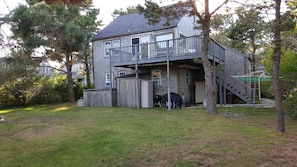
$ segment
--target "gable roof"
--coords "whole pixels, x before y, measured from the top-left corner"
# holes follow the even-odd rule
[[[144,16],[144,14],[135,13],[131,13],[133,14],[130,14],[119,16],[115,19],[102,30],[97,33],[93,38],[92,41],[100,40],[110,38],[129,35],[134,34],[152,31],[169,28],[176,27],[181,18],[171,20],[169,26],[163,26],[166,21],[166,19],[164,18],[160,18],[160,22],[156,24],[152,25],[148,25],[148,21]]]

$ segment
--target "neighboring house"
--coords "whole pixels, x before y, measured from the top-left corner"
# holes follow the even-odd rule
[[[78,81],[76,82],[83,84],[81,85],[86,85],[86,79],[83,73],[84,65],[81,63],[78,62],[72,65],[72,78],[76,80]]]
[[[195,29],[196,23],[196,17],[192,16],[186,16],[170,21],[170,26],[163,26],[166,20],[161,18],[160,23],[153,25],[149,25],[142,14],[135,13],[126,15],[119,16],[96,35],[93,38],[94,86],[97,91],[111,90],[109,85],[112,84],[113,91],[116,91],[117,105],[121,106],[136,107],[137,101],[143,103],[143,99],[148,99],[151,104],[152,96],[157,95],[165,95],[168,91],[180,94],[184,99],[187,104],[191,104],[202,103],[205,98],[204,91],[204,72],[201,60],[202,53],[201,49],[202,43],[201,30]],[[218,102],[222,104],[226,103],[228,94],[232,93],[240,98],[245,102],[252,103],[250,96],[250,87],[232,78],[231,75],[247,74],[250,69],[250,63],[247,56],[233,50],[226,48],[212,39],[209,44],[209,58],[216,67],[215,77],[218,88]],[[148,86],[143,87],[141,81],[148,81]],[[99,105],[107,105],[99,102],[92,102],[92,104]],[[109,98],[110,96],[105,97],[95,97],[98,99]],[[128,102],[133,100],[132,104]]]
[[[87,81],[84,69],[85,69],[85,65],[84,64],[80,62],[77,62],[72,65],[71,73],[72,71],[72,78],[83,86],[86,86],[87,85]],[[94,70],[90,69],[91,70],[90,73],[90,81],[92,85],[93,82],[93,71]],[[63,71],[66,71],[66,67],[65,68],[64,66]],[[63,72],[64,75],[67,72]]]
[[[54,69],[50,67],[50,63],[47,61],[42,61],[37,69],[41,75],[43,75],[45,77],[49,78],[54,77]]]

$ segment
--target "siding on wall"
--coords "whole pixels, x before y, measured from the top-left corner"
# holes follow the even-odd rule
[[[200,81],[204,79],[204,76],[203,69],[195,69],[181,68],[176,65],[171,65],[170,68],[170,91],[173,92],[180,94],[182,96],[184,95],[185,99],[187,103],[193,103],[195,100],[195,86],[194,88],[195,81]],[[154,95],[163,95],[167,93],[167,72],[166,65],[165,65],[161,67],[156,67],[151,70],[153,70],[157,69],[161,70],[161,85],[154,85]],[[185,70],[188,70],[190,74],[189,82],[188,85],[185,81]]]
[[[194,92],[192,84],[193,83],[192,76],[192,71],[189,69],[184,68],[180,68],[179,70],[178,68],[178,80],[177,78],[178,84],[178,91],[181,96],[184,96],[186,104],[187,103],[188,103],[192,101],[193,101],[193,92]],[[186,70],[190,71],[189,72],[189,83],[186,83],[185,77]]]
[[[249,73],[249,69],[250,63],[248,60],[248,59],[247,55],[234,50],[229,48],[226,48],[225,53],[225,73],[229,75],[229,76],[236,75],[241,75]],[[245,67],[247,68],[242,68]]]
[[[167,93],[167,69],[165,65],[160,67],[154,68],[151,69],[153,70],[157,69],[161,70],[161,85],[154,85],[154,95],[163,95]],[[177,70],[175,66],[170,66],[170,91],[173,92],[178,93],[177,90]]]
[[[104,50],[104,42],[106,41],[93,41],[93,47],[94,71],[94,85],[95,89],[103,89],[108,88],[105,84],[105,73],[109,73],[110,66],[109,61],[109,57],[105,57]],[[119,67],[115,68],[112,68],[113,77],[113,88],[117,87],[116,86],[115,83],[115,77],[119,77],[117,75],[119,71],[126,71],[128,75],[128,73],[132,73],[132,69],[128,68],[124,68]]]
[[[177,27],[178,25],[178,33],[181,34],[185,35],[186,36],[190,36],[201,35],[202,31],[197,29],[194,29],[194,25],[195,25],[193,21],[194,20],[193,16],[189,17],[188,16],[181,18],[181,19],[178,24]]]
[[[226,81],[227,83],[232,85],[235,88],[248,95],[249,92],[248,91],[243,85],[239,84],[238,83],[234,78],[231,77],[234,75],[244,75],[250,73],[250,62],[248,59],[247,55],[234,50],[229,48],[226,48],[225,53],[225,69]]]

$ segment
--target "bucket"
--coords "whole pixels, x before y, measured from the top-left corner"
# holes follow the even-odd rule
[[[77,106],[80,107],[84,106],[84,100],[83,99],[79,99],[78,101],[77,99]]]

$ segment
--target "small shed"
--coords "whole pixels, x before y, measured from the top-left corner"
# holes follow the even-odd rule
[[[141,108],[152,108],[153,106],[153,83],[151,80],[139,79],[138,80],[134,78],[130,77],[128,78],[117,78],[117,105],[123,107],[134,107],[141,106]]]

